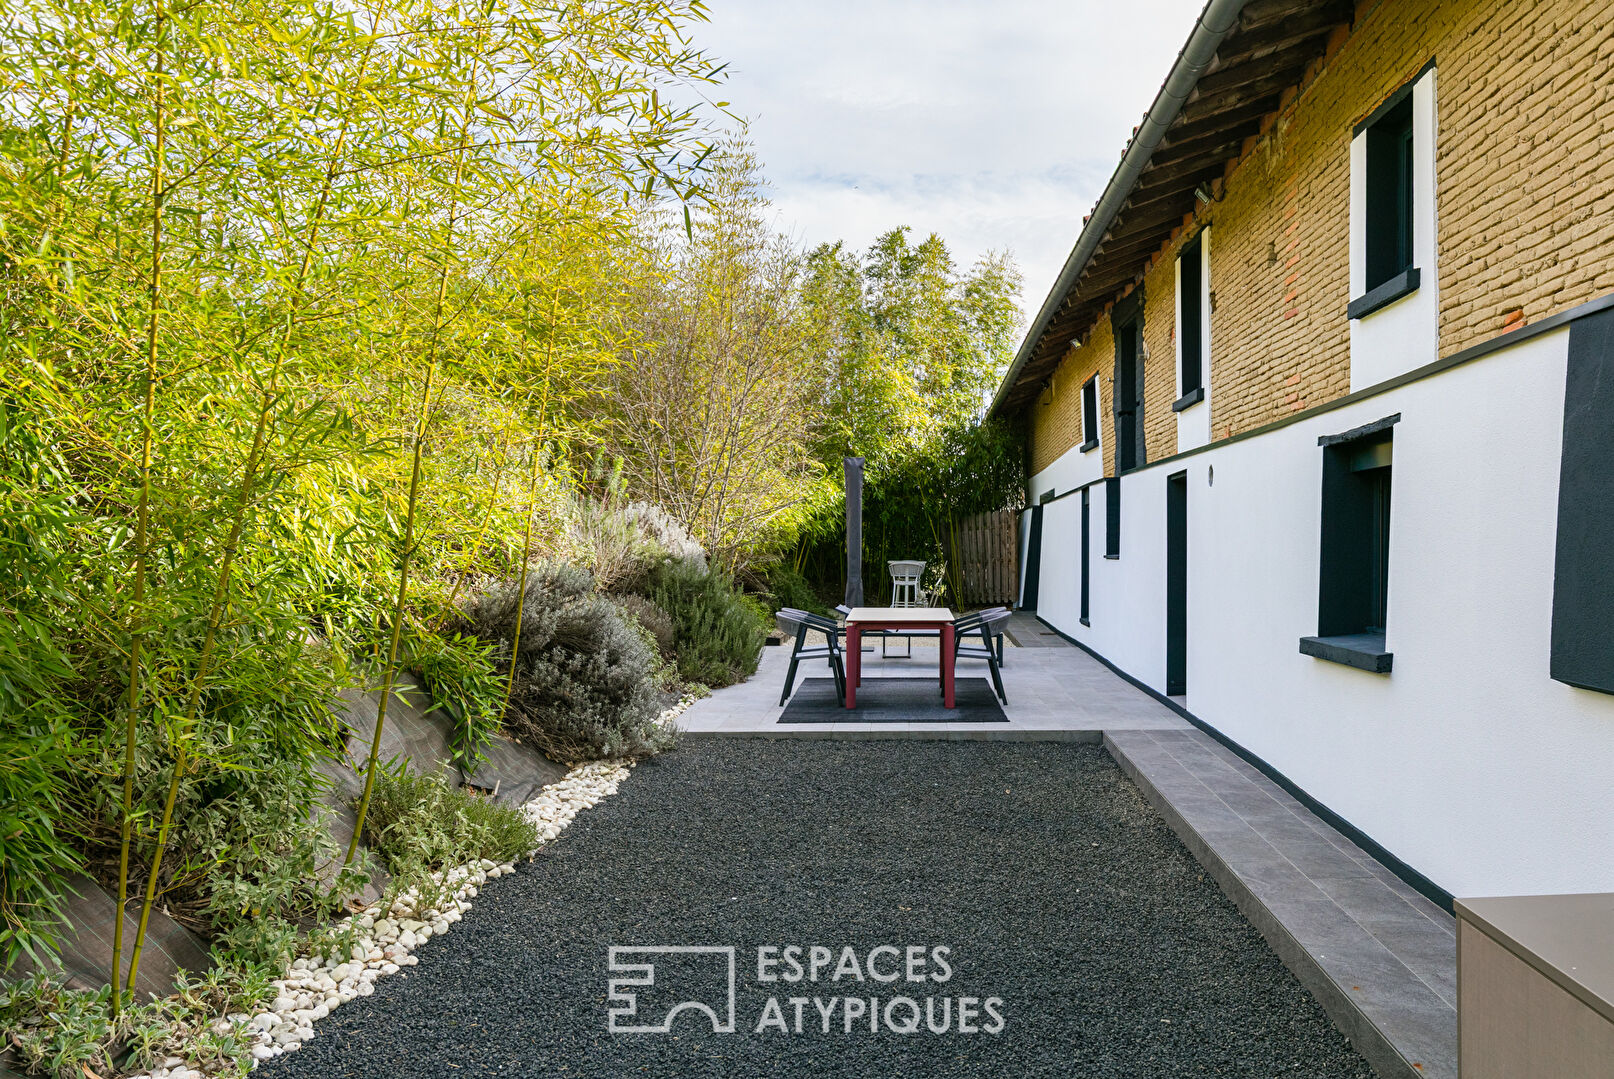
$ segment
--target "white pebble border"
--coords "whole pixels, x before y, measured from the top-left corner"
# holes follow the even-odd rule
[[[420,963],[414,951],[432,937],[446,933],[468,910],[481,885],[515,870],[515,861],[499,864],[486,859],[431,875],[448,893],[437,907],[426,907],[414,888],[402,893],[385,911],[380,900],[332,927],[353,932],[356,940],[348,955],[316,955],[293,960],[285,978],[272,982],[280,994],[267,1008],[252,1014],[238,1013],[216,1020],[212,1027],[221,1034],[245,1026],[255,1039],[252,1065],[296,1049],[315,1036],[315,1023],[354,998],[373,995],[376,980]],[[579,813],[615,793],[629,773],[633,763],[598,761],[575,766],[561,781],[545,786],[537,797],[521,806],[524,813],[538,828],[542,844],[553,841]],[[172,1056],[160,1067],[129,1079],[205,1079],[206,1072]],[[668,722],[692,702],[690,697],[664,712],[657,721]]]

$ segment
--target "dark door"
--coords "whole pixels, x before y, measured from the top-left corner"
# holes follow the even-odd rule
[[[1084,625],[1090,625],[1090,489],[1085,487],[1081,490],[1080,595],[1080,622]]]
[[[1167,535],[1166,574],[1167,596],[1166,668],[1166,691],[1169,696],[1186,693],[1187,600],[1187,473],[1183,472],[1169,477],[1167,483]]]
[[[1043,506],[1039,504],[1032,508],[1032,513],[1021,602],[1021,608],[1028,610],[1035,610],[1037,606],[1037,596],[1039,583],[1042,536]]]

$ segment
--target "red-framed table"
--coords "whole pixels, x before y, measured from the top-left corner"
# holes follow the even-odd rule
[[[955,708],[954,649],[954,615],[947,608],[893,608],[859,607],[851,610],[846,616],[846,689],[845,708],[856,708],[856,689],[860,682],[861,664],[861,636],[865,631],[884,630],[896,632],[919,629],[935,629],[940,631],[940,676],[945,708]]]

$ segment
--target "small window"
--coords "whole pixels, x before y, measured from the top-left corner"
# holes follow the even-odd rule
[[[1104,558],[1117,560],[1120,556],[1121,498],[1121,482],[1119,477],[1106,477],[1104,481],[1106,500],[1106,545]]]
[[[1180,354],[1179,395],[1184,401],[1193,396],[1195,402],[1203,397],[1204,315],[1203,239],[1197,236],[1182,248],[1178,260],[1178,339]],[[1201,391],[1198,397],[1194,397],[1195,391]]]
[[[1377,288],[1413,267],[1413,164],[1414,132],[1412,95],[1407,92],[1400,101],[1376,119],[1366,131],[1365,285],[1367,292]]]
[[[1097,376],[1095,375],[1084,384],[1081,391],[1082,405],[1083,441],[1080,448],[1081,452],[1088,452],[1099,445],[1097,389]]]
[[[1318,630],[1316,637],[1301,638],[1301,652],[1381,673],[1390,671],[1392,656],[1386,650],[1386,635],[1393,451],[1392,426],[1400,419],[1399,414],[1338,436],[1326,436],[1319,440],[1324,452],[1323,473]]]
[[[1116,366],[1113,387],[1115,422],[1116,471],[1123,472],[1140,467],[1146,462],[1143,419],[1145,365],[1142,361],[1142,321],[1141,315],[1116,323]]]

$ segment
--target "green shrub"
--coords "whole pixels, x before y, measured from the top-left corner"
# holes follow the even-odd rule
[[[42,436],[38,417],[0,396],[0,550],[4,567],[0,574],[0,972],[24,952],[37,958],[52,948],[54,934],[61,929],[62,877],[80,864],[60,824],[67,815],[67,777],[73,773],[73,740],[65,691],[74,674],[60,633],[65,619],[72,618],[71,573],[60,554],[78,517],[66,496],[58,492],[67,467]]]
[[[718,571],[703,573],[686,562],[666,561],[651,574],[647,596],[670,615],[675,629],[678,671],[686,680],[720,688],[742,680],[755,672],[767,629],[766,613],[757,602],[739,593],[730,577]]]
[[[0,1030],[29,1074],[44,1074],[59,1079],[83,1079],[87,1075],[111,1075],[157,1068],[165,1058],[180,1054],[212,1076],[244,1076],[252,1065],[250,1051],[254,1042],[245,1029],[230,1023],[218,1028],[217,1020],[230,1013],[249,1012],[275,995],[271,980],[276,974],[264,966],[237,969],[216,968],[195,979],[181,970],[174,995],[164,999],[127,1004],[115,1020],[109,1016],[110,987],[89,991],[68,989],[59,982],[37,975],[0,989]]]
[[[789,607],[827,615],[830,611],[804,576],[786,563],[778,563],[768,568],[763,575],[769,597],[770,613],[776,613],[780,608]]]
[[[217,754],[227,767],[189,770],[181,780],[169,843],[159,879],[161,906],[181,923],[205,935],[227,934],[244,923],[296,922],[330,913],[350,887],[362,882],[361,874],[349,873],[328,887],[319,874],[341,858],[324,821],[309,808],[318,805],[326,780],[314,768],[314,758],[289,758],[279,748],[259,742],[244,742]],[[161,756],[152,743],[161,735],[146,727],[137,748],[137,805],[159,807],[172,773],[172,761]],[[154,851],[155,826],[139,830],[132,854],[132,878],[143,888]],[[110,775],[121,762],[121,747],[109,746],[85,763],[87,770]],[[112,808],[104,807],[93,822],[102,836],[116,834]],[[117,851],[103,838],[102,848]]]
[[[653,601],[643,596],[632,593],[613,597],[617,605],[637,622],[653,639],[659,653],[666,661],[676,657],[676,630],[670,615]]]
[[[470,773],[481,759],[481,751],[500,729],[505,682],[496,669],[493,646],[460,634],[444,635],[426,634],[416,639],[408,665],[423,679],[433,698],[433,703],[455,722],[449,745],[453,753],[453,763]]]
[[[539,846],[539,831],[518,807],[502,804],[464,788],[451,786],[440,773],[411,773],[403,761],[379,771],[364,826],[364,839],[371,849],[379,854],[391,872],[402,873],[422,868],[439,869],[459,865],[474,859],[510,860]]]
[[[513,736],[562,761],[645,754],[667,748],[675,732],[656,722],[664,697],[658,685],[659,666],[654,645],[613,601],[595,593],[588,573],[562,564],[545,564],[530,575],[522,612],[519,652],[512,660],[516,677],[503,722]],[[508,655],[514,633],[518,601],[515,586],[506,586],[475,600],[467,613],[478,635]]]

